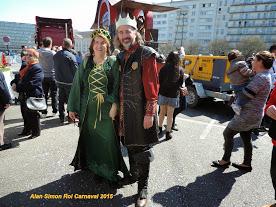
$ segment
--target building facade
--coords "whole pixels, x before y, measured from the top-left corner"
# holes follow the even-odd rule
[[[230,17],[228,27],[228,35],[227,40],[233,45],[239,42],[242,38],[249,37],[254,37],[258,36],[262,38],[268,47],[272,44],[276,42],[276,0],[232,0],[231,6],[229,10]]]
[[[5,36],[9,36],[10,38],[10,42],[8,46],[9,50],[14,51],[20,51],[22,45],[28,45],[26,46],[31,47],[35,46],[34,36],[35,34],[35,26],[34,24],[20,23],[12,22],[0,21],[0,39],[1,37],[0,44],[0,50],[7,50],[7,46],[5,44],[4,46],[3,37]]]
[[[204,47],[207,46],[210,41],[217,39],[225,39],[227,34],[227,25],[229,17],[229,1],[225,0],[184,0],[180,1],[174,1],[161,4],[163,5],[177,7],[181,9],[176,11],[165,13],[154,13],[154,28],[159,30],[159,41],[170,42],[177,46],[182,45],[188,42],[195,41]]]
[[[74,45],[74,49],[77,51],[79,51],[83,54],[85,54],[89,52],[90,42],[91,44],[91,38],[90,36],[92,31],[83,31],[85,32],[74,31],[74,38],[75,42]]]

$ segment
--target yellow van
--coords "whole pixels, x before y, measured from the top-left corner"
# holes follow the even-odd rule
[[[229,79],[227,76],[227,71],[230,66],[227,56],[215,56],[193,55],[187,55],[181,60],[181,64],[186,74],[189,74],[189,78],[185,82],[189,92],[189,94],[187,97],[187,102],[190,107],[195,107],[202,98],[209,98],[209,97],[221,99],[225,101],[230,101],[232,94],[232,90]]]

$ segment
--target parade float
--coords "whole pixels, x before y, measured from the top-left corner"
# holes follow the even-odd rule
[[[73,29],[72,24],[72,20],[70,19],[66,19],[48,18],[36,16],[36,28],[35,43],[37,44],[38,48],[42,45],[42,40],[46,37],[48,36],[52,38],[53,43],[51,44],[54,46],[61,46],[64,38],[70,38],[73,42],[74,43]]]
[[[8,87],[12,100],[13,99],[15,98],[15,94],[12,90],[10,84],[10,83],[13,78],[13,74],[10,68],[9,67],[8,61],[6,56],[5,53],[1,52],[0,53],[0,71],[4,73],[3,74],[5,78],[6,83]]]
[[[8,67],[8,63],[5,55],[2,51],[2,53],[0,53],[0,69],[1,71],[5,71],[8,70],[7,65]]]
[[[152,47],[156,49],[158,46],[158,30],[153,28],[153,12],[167,12],[175,10],[179,8],[156,5],[158,4],[145,3],[145,1],[133,0],[98,0],[97,10],[94,22],[92,26],[92,29],[100,28],[104,28],[108,29],[113,38],[115,34],[115,24],[120,14],[123,18],[128,14],[131,16],[136,18],[137,23],[137,27],[147,45]]]

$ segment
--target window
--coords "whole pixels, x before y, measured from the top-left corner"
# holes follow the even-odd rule
[[[194,3],[192,8],[196,8],[196,3],[195,5]]]
[[[200,15],[206,15],[206,11],[200,11]]]
[[[191,23],[194,23],[195,21],[195,19],[191,19]]]
[[[160,38],[165,38],[166,36],[166,34],[161,33],[160,36]]]
[[[212,22],[214,20],[211,18],[200,18],[199,21],[203,23],[208,22]]]
[[[210,25],[201,25],[200,24],[199,29],[204,30],[209,29],[209,30],[213,27]]]
[[[211,10],[206,12],[207,15],[211,15],[214,14],[214,11]]]
[[[203,4],[202,3],[202,7],[205,7],[207,5]]]
[[[193,11],[192,14],[192,16],[195,16],[195,11]]]

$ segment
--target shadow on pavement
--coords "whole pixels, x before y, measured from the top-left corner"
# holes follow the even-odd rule
[[[17,135],[22,132],[23,128],[23,119],[12,119],[10,120],[6,120],[5,123],[5,142],[12,142],[14,147],[18,146],[20,142],[29,140],[28,137],[30,136],[21,137]],[[43,130],[53,128],[59,127],[63,127],[63,125],[61,125],[58,116],[57,118],[51,119],[41,119],[41,130],[43,134]],[[9,124],[13,124],[15,123],[20,123],[20,125],[9,127]],[[67,125],[67,124],[68,123],[64,124]]]
[[[183,112],[182,113],[189,117],[206,116],[213,119],[218,120],[221,124],[226,122],[230,120],[234,115],[234,113],[231,108],[222,101],[206,100],[202,100],[200,104],[197,107],[193,108],[189,108],[189,107]]]
[[[236,152],[240,150],[238,149],[241,148],[243,149],[244,145],[241,137],[239,136],[235,137],[234,138],[234,144],[232,152]],[[253,149],[255,148],[255,149],[259,148],[254,144],[254,140],[255,142],[259,137],[255,135],[252,133],[251,137]],[[254,151],[253,152],[254,154]]]
[[[229,194],[233,186],[236,181],[236,177],[237,178],[244,174],[239,171],[235,171],[227,173],[223,173],[223,169],[217,169],[210,173],[196,178],[195,182],[188,184],[186,187],[178,185],[168,189],[164,192],[156,193],[152,198],[152,202],[161,204],[164,207],[201,207],[205,206],[216,207],[220,206],[221,201]]]
[[[66,121],[64,125],[61,124],[60,125],[60,121],[59,117],[54,117],[56,118],[49,119],[47,118],[39,120],[41,121],[41,130],[52,128],[59,127],[63,127],[65,125],[69,125],[68,124]]]
[[[5,196],[0,199],[0,207],[10,207],[27,206],[34,207],[32,206],[67,207],[73,206],[84,207],[90,206],[101,207],[118,207],[129,206],[135,202],[135,196],[131,196],[124,198],[122,194],[114,195],[118,192],[116,189],[112,189],[106,182],[99,183],[95,183],[93,179],[93,174],[88,171],[81,171],[71,174],[65,175],[60,179],[29,191],[23,192],[14,192]],[[64,194],[73,194],[73,199],[30,199],[31,194],[36,194],[43,195],[47,194],[64,196]],[[95,195],[99,194],[99,199],[74,199],[75,194],[84,195]],[[115,196],[111,199],[100,199],[100,194],[112,194]]]
[[[22,123],[23,126],[23,119],[21,118],[17,119],[6,119],[4,122],[5,126],[7,126],[11,124],[20,123]]]

